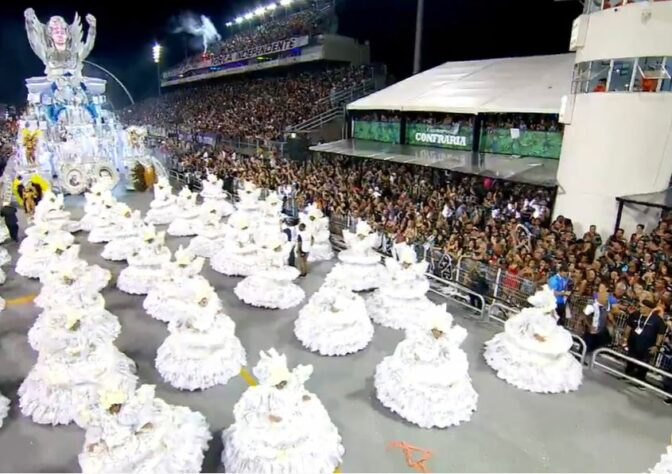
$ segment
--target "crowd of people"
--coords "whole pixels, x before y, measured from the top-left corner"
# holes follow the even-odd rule
[[[160,97],[147,100],[123,111],[122,118],[127,124],[185,127],[197,132],[213,132],[227,138],[254,140],[279,140],[283,138],[288,126],[296,125],[330,108],[331,104],[329,98],[332,91],[346,89],[371,78],[371,69],[367,66],[345,66],[313,69],[301,72],[287,72],[270,76],[248,77],[201,84],[167,93]]]
[[[12,154],[18,131],[18,121],[9,119],[7,120],[0,120],[0,174],[3,173],[8,161]]]
[[[209,63],[215,65],[224,63],[231,55],[248,49],[299,36],[311,36],[324,32],[328,24],[325,20],[326,16],[334,12],[327,7],[332,3],[328,0],[318,1],[314,0],[305,8],[293,13],[288,13],[279,8],[267,15],[276,15],[261,20],[260,24],[243,29],[212,45],[205,56],[201,54],[189,58],[168,73],[173,74],[186,71],[207,59]],[[235,28],[241,28],[237,24]]]
[[[560,125],[557,116],[551,116],[547,114],[487,114],[484,124],[487,129],[495,129],[500,128],[509,129],[516,128],[522,131],[529,130],[533,131],[552,132],[560,131]]]

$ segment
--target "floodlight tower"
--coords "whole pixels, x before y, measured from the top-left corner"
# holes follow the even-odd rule
[[[562,101],[560,120],[565,126],[558,175],[559,188],[554,214],[572,218],[579,226],[577,233],[586,231],[589,225],[595,224],[603,235],[612,233],[616,223],[628,233],[639,223],[645,224],[647,232],[657,223],[661,212],[648,208],[623,206],[617,197],[662,191],[669,187],[672,170],[672,84],[669,76],[672,71],[672,36],[669,25],[672,21],[672,0],[586,0],[583,13],[573,23],[569,49],[576,52],[575,65],[571,94]]]
[[[161,95],[161,79],[160,64],[162,48],[160,44],[155,43],[152,49],[153,60],[156,65],[157,75],[157,80],[158,94]]]

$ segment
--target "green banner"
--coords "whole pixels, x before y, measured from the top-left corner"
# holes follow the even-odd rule
[[[489,153],[508,154],[534,157],[559,159],[563,136],[561,131],[548,132],[502,128],[482,130],[479,151]]]
[[[400,143],[401,128],[399,122],[362,121],[354,120],[353,133],[353,137],[358,139],[371,140],[389,143],[398,144]]]
[[[439,124],[435,125],[408,122],[406,128],[406,143],[410,145],[419,145],[461,150],[472,150],[473,146],[473,127],[456,123],[452,125]]]

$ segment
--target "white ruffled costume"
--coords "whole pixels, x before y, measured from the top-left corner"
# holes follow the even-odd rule
[[[312,366],[299,366],[290,372],[287,367],[286,357],[273,349],[267,353],[261,352],[261,358],[253,371],[260,385],[248,388],[234,407],[234,423],[222,433],[224,448],[221,459],[227,473],[261,473],[265,474],[284,473],[332,473],[340,463],[344,452],[340,436],[324,407],[316,395],[307,391],[304,385],[312,373]]]
[[[211,202],[206,202],[201,207],[201,213],[197,227],[197,236],[192,239],[188,247],[195,255],[206,258],[210,258],[220,249],[225,245],[227,234],[227,225],[221,220],[221,216],[215,203]]]
[[[413,248],[405,244],[395,244],[394,249],[397,258],[387,257],[384,262],[388,272],[380,287],[366,301],[369,314],[371,318],[375,323],[395,329],[405,329],[416,321],[424,314],[435,306],[426,296],[430,286],[426,274],[427,262],[418,260],[416,253]]]
[[[175,253],[175,260],[164,263],[163,275],[149,291],[143,303],[143,307],[150,316],[160,321],[169,322],[176,318],[187,319],[193,308],[189,303],[192,290],[196,285],[209,284],[206,278],[200,275],[205,260],[201,257],[196,257],[191,251],[180,246]]]
[[[338,254],[339,263],[335,266],[327,276],[327,280],[334,280],[349,284],[353,291],[364,291],[378,288],[386,275],[385,268],[380,264],[381,256],[372,248],[376,245],[378,237],[365,221],[359,221],[356,227],[357,232],[353,233],[346,229],[343,230],[343,236],[347,249]]]
[[[374,333],[374,328],[368,316],[366,306],[363,298],[352,291],[349,287],[325,283],[317,292],[313,294],[307,304],[300,310],[299,315],[295,322],[294,333],[305,348],[326,356],[341,356],[356,352],[365,348],[370,342]]]
[[[112,338],[118,331],[108,318],[106,329],[95,327],[105,319],[83,321],[89,308],[79,308],[69,307],[58,313],[54,312],[47,315],[30,335],[30,342],[39,350],[38,361],[18,389],[21,412],[39,424],[68,424],[75,420],[81,425],[78,414],[81,409],[95,405],[98,391],[104,381],[110,378],[117,378],[123,386],[131,389],[136,386],[135,363],[116,348],[112,342]],[[61,329],[55,330],[54,324],[63,324]]]
[[[652,474],[672,474],[672,442],[667,448],[666,452],[662,455],[659,461],[651,470]]]
[[[505,324],[505,331],[496,335],[486,343],[484,356],[487,363],[497,372],[497,376],[518,388],[539,393],[559,393],[577,390],[582,382],[582,366],[569,352],[573,344],[571,334],[565,329],[557,325],[555,315],[556,299],[551,289],[546,286],[527,300],[533,307],[523,309],[517,314],[508,319]]]
[[[435,305],[421,320],[406,330],[406,337],[396,348],[393,355],[386,357],[376,368],[374,379],[377,397],[382,404],[408,421],[424,428],[455,426],[470,419],[476,408],[478,396],[472,386],[468,371],[468,363],[466,353],[459,347],[467,335],[466,329],[453,324],[453,318],[446,310],[445,305]]]
[[[259,246],[255,242],[254,233],[255,229],[245,213],[234,213],[228,220],[227,238],[222,247],[211,257],[210,262],[211,267],[216,271],[228,276],[248,276],[264,268],[264,263],[260,254]]]
[[[255,240],[259,242],[275,239],[278,234],[282,231],[282,219],[281,215],[282,207],[282,201],[276,191],[268,192],[265,200],[259,202],[261,211],[253,223],[256,228],[255,233]]]
[[[116,387],[101,391],[97,408],[84,414],[87,419],[87,428],[83,449],[79,457],[79,463],[83,473],[116,473],[120,472],[151,473],[195,473],[201,471],[205,451],[212,436],[205,418],[201,413],[192,411],[188,407],[170,405],[155,396],[155,386],[143,385],[134,391]]]
[[[87,238],[88,242],[95,244],[108,243],[118,233],[118,214],[119,204],[115,198],[110,194],[103,196],[102,204],[99,209],[97,216],[91,219],[91,229]]]
[[[52,247],[56,242],[68,246],[73,244],[74,238],[71,234],[52,224],[42,223],[37,223],[25,230],[27,237],[23,240],[19,248],[19,252],[20,256],[17,260],[15,268],[16,273],[27,278],[38,278],[44,269],[52,255]]]
[[[3,396],[0,392],[0,428],[2,428],[4,420],[8,414],[9,413],[10,405],[10,401],[7,397]]]
[[[93,184],[88,192],[85,193],[85,199],[84,214],[80,222],[81,229],[86,232],[90,232],[95,226],[103,209],[105,200],[109,201],[113,199],[111,192],[111,188],[113,183],[110,179],[100,179]]]
[[[220,216],[226,217],[231,215],[235,209],[233,205],[229,201],[226,193],[223,188],[223,181],[213,174],[209,173],[206,178],[206,179],[201,182],[202,188],[200,194],[203,199],[203,205],[212,205],[217,209]]]
[[[201,211],[196,203],[197,194],[193,193],[189,188],[184,186],[178,194],[177,199],[177,213],[175,218],[168,227],[167,231],[168,235],[179,237],[183,237],[196,235],[198,229]]]
[[[166,225],[171,223],[177,216],[179,211],[175,202],[175,196],[172,195],[172,189],[167,177],[159,177],[157,181],[154,185],[154,198],[150,204],[150,208],[147,213],[145,219],[145,223],[156,225]]]
[[[43,222],[49,224],[62,228],[69,232],[78,232],[81,228],[79,222],[71,219],[71,214],[64,209],[64,198],[62,194],[56,194],[50,190],[46,190],[36,207],[33,218],[35,223]]]
[[[127,258],[128,266],[120,272],[117,282],[117,288],[126,293],[138,295],[146,295],[154,286],[165,278],[164,267],[171,259],[171,252],[165,245],[165,232],[157,233],[151,224],[144,231],[142,241],[136,250]]]
[[[116,231],[105,246],[100,257],[110,261],[124,261],[139,247],[145,227],[140,211],[133,211],[126,204],[120,203],[115,208],[116,217]]]
[[[313,262],[324,261],[332,259],[334,255],[330,239],[329,220],[315,204],[310,204],[304,212],[300,214],[300,221],[306,225],[306,229],[312,238],[312,243],[310,252],[308,256],[308,261]]]
[[[212,287],[207,283],[194,281],[191,286],[191,299],[183,302],[183,309],[178,317],[173,317],[168,327],[170,334],[158,349],[156,360],[156,368],[166,382],[181,390],[202,390],[217,385],[224,385],[233,377],[239,374],[241,369],[246,364],[245,351],[240,341],[235,335],[235,323],[223,312],[219,298]]]
[[[263,203],[260,199],[261,193],[261,189],[251,182],[245,181],[243,184],[242,188],[238,189],[237,193],[239,201],[235,205],[236,209],[230,218],[239,218],[243,217],[248,221],[256,224],[261,217]]]
[[[263,260],[266,265],[264,269],[256,272],[246,278],[236,285],[234,292],[239,299],[248,304],[259,307],[274,309],[286,309],[298,305],[305,296],[304,291],[292,281],[299,277],[299,271],[295,268],[287,265],[288,256],[291,249],[291,243],[286,242],[283,234],[278,234],[275,240],[270,240],[262,245],[261,251]]]

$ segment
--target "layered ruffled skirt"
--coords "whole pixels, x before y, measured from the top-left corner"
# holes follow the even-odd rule
[[[234,292],[239,299],[248,304],[259,307],[274,309],[287,309],[296,306],[304,299],[305,295],[304,291],[291,281],[299,276],[299,272],[293,267],[282,267],[284,268],[272,271],[263,271],[246,278],[236,285]]]

